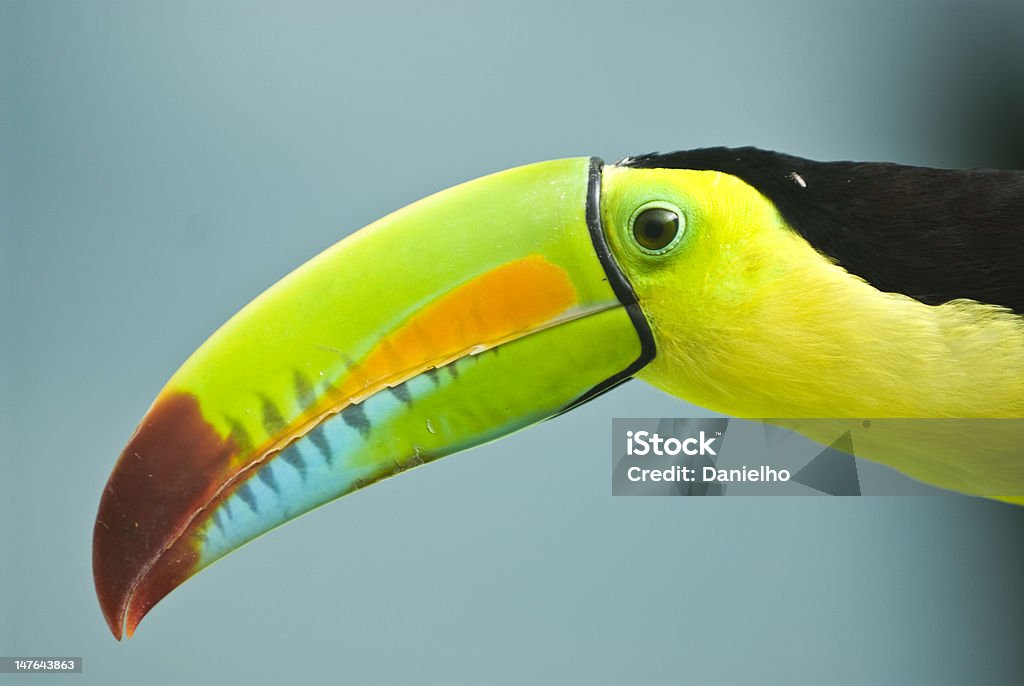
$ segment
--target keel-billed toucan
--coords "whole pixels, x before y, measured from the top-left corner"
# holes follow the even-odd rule
[[[753,149],[718,149],[638,156],[608,166],[595,158],[564,159],[519,167],[456,186],[401,209],[342,240],[277,283],[234,316],[187,360],[157,397],[117,462],[101,499],[94,534],[94,576],[100,604],[114,636],[128,635],[156,602],[197,571],[275,526],[365,485],[560,414],[635,375],[694,404],[736,417],[772,418],[814,437],[814,418],[865,427],[860,418],[1024,418],[1024,172],[942,170],[885,164],[824,163]],[[943,488],[1012,500],[1024,493],[1024,463],[1018,450],[949,449],[959,434],[931,426],[908,439],[865,428],[859,453]],[[1013,442],[1013,431],[991,441]]]

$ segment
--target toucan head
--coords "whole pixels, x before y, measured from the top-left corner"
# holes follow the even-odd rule
[[[250,540],[322,504],[407,469],[482,444],[573,408],[635,375],[701,406],[745,417],[927,416],[938,408],[948,416],[1021,415],[1021,396],[1005,361],[982,376],[991,340],[1005,340],[1003,360],[1024,359],[1019,316],[998,305],[1021,308],[1019,280],[999,280],[984,241],[961,261],[969,269],[955,279],[936,234],[959,215],[942,203],[969,185],[973,203],[990,187],[981,176],[886,165],[814,162],[757,150],[710,149],[606,164],[595,158],[572,158],[523,166],[456,186],[412,204],[352,234],[288,275],[236,314],[187,359],[157,397],[117,462],[101,499],[94,535],[94,577],[102,610],[114,635],[130,634],[154,604],[192,575]],[[969,492],[958,458],[934,471],[926,460],[907,471]],[[956,393],[964,368],[986,393]],[[961,252],[983,231],[955,233]],[[925,198],[909,212],[907,196]],[[898,242],[885,228],[899,225]]]
[[[714,169],[662,167],[660,159],[630,159],[604,168],[601,196],[601,226],[615,266],[627,282],[650,329],[656,353],[635,375],[672,394],[709,409],[746,417],[801,416],[801,407],[786,407],[791,377],[805,374],[808,353],[833,358],[836,364],[846,364],[847,356],[836,356],[844,342],[823,337],[822,321],[834,321],[834,308],[856,298],[871,300],[871,286],[856,280],[789,226],[774,203],[739,176]],[[816,297],[804,298],[800,288],[816,290]],[[800,344],[780,345],[787,338]]]

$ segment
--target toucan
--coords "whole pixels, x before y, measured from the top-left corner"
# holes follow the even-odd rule
[[[840,429],[854,432],[859,455],[882,462],[919,480],[958,492],[1024,503],[1024,462],[1019,418],[1024,418],[1024,171],[947,170],[882,163],[820,162],[753,148],[706,148],[630,157],[609,165],[594,157],[560,159],[513,168],[450,188],[405,207],[348,236],[285,277],[238,312],[185,361],[155,399],[119,458],[102,495],[94,530],[93,569],[99,603],[114,637],[129,636],[153,605],[188,578],[236,548],[290,519],[369,484],[559,415],[635,377],[714,412],[789,426],[811,437]]]

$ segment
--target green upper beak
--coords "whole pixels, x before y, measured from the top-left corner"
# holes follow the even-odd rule
[[[233,317],[187,360],[157,397],[119,459],[102,496],[94,532],[94,576],[101,607],[115,637],[131,633],[152,606],[191,575],[253,538],[319,505],[405,469],[480,444],[565,411],[628,378],[654,356],[653,339],[629,287],[609,253],[600,224],[599,197],[602,165],[598,159],[574,158],[524,166],[454,187],[393,213],[336,244],[276,284]]]

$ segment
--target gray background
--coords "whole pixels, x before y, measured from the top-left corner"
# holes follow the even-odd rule
[[[519,1],[507,3],[3,2],[0,7],[2,229],[0,280],[0,403],[0,654],[83,655],[85,674],[31,679],[104,684],[455,683],[978,684],[1015,682],[1024,670],[1022,511],[966,498],[612,498],[608,463],[611,416],[692,416],[698,411],[637,381],[560,419],[367,489],[277,530],[194,578],[152,612],[129,643],[115,644],[103,623],[90,582],[90,536],[99,494],[119,451],[163,382],[215,327],[274,280],[350,231],[431,191],[492,171],[541,159],[594,154],[612,160],[631,153],[718,144],[752,144],[817,158],[879,159],[940,165],[1021,165],[1024,13],[1019,2],[584,3]]]

